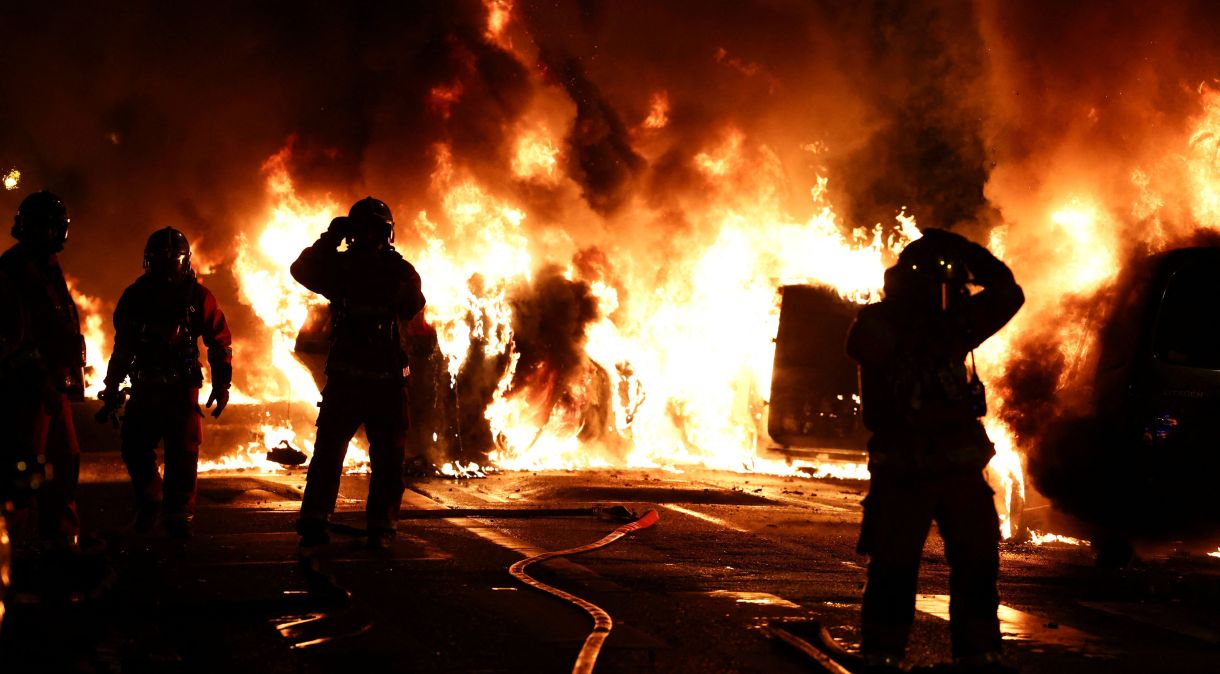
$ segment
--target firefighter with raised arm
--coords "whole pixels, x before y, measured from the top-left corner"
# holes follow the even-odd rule
[[[297,527],[303,549],[329,542],[328,521],[333,512],[348,444],[360,426],[364,425],[370,445],[371,474],[367,504],[368,544],[375,548],[387,548],[393,539],[404,486],[403,473],[405,434],[408,424],[405,383],[408,365],[400,342],[403,326],[423,309],[425,302],[418,273],[394,248],[394,219],[386,203],[369,196],[353,204],[347,217],[334,218],[328,230],[291,265],[291,274],[300,284],[330,300],[332,323],[331,342],[325,370],[327,376],[317,421],[317,435]]]
[[[43,543],[56,548],[74,548],[79,530],[75,496],[79,473],[80,452],[69,401],[83,401],[84,342],[80,332],[78,311],[67,285],[57,257],[67,241],[70,221],[65,203],[52,192],[42,191],[28,195],[19,205],[11,232],[17,242],[0,257],[0,426],[4,435],[0,444],[0,508],[11,503],[10,528],[30,511],[31,501],[37,502],[39,536]]]
[[[885,275],[885,299],[862,309],[848,336],[847,351],[860,365],[864,422],[872,433],[868,446],[871,481],[865,503],[859,551],[870,556],[862,610],[862,653],[871,671],[898,671],[914,617],[919,563],[931,522],[937,523],[950,569],[950,627],[954,659],[966,670],[984,672],[1012,671],[1000,662],[1001,639],[998,621],[999,524],[993,494],[982,473],[995,452],[980,420],[986,410],[983,386],[973,369],[973,350],[1004,326],[1016,313],[1025,299],[1010,270],[986,249],[952,232],[927,228],[921,238],[909,244]]]
[[[227,406],[233,371],[231,337],[227,322],[214,295],[198,281],[191,267],[191,250],[185,234],[168,226],[153,233],[147,241],[143,260],[144,272],[121,296],[114,313],[115,339],[101,398],[103,405],[95,417],[99,423],[114,421],[126,401],[121,434],[122,455],[136,494],[136,514],[133,529],[138,533],[149,533],[161,514],[166,533],[175,538],[190,538],[195,507],[198,457],[202,436],[202,413],[198,401],[203,379],[198,339],[206,345],[212,384],[207,406],[217,418]],[[164,444],[164,477],[158,472],[156,446]],[[122,385],[130,378],[130,401]]]

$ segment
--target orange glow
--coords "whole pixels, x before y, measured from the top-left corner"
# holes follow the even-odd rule
[[[741,154],[744,136],[740,131],[733,129],[727,133],[722,145],[710,151],[701,152],[695,156],[695,165],[711,178],[722,178],[741,169],[743,160]]]
[[[429,107],[439,113],[442,117],[447,119],[450,116],[452,108],[462,97],[464,89],[460,81],[447,85],[439,85],[434,87],[430,90],[428,102]]]
[[[1195,196],[1191,208],[1195,220],[1204,226],[1214,229],[1220,228],[1220,90],[1205,86],[1200,86],[1203,114],[1189,140],[1186,155],[1191,184]]]
[[[518,178],[553,184],[559,180],[558,162],[559,150],[547,131],[545,127],[523,133],[518,137],[515,154],[512,161],[512,171]]]
[[[456,162],[448,146],[437,146],[431,186],[441,210],[416,212],[413,225],[423,245],[405,253],[421,273],[429,301],[425,316],[435,328],[452,377],[456,377],[475,339],[488,357],[510,356],[486,415],[496,442],[488,462],[498,469],[584,468],[610,466],[651,467],[679,472],[686,465],[779,474],[866,478],[865,465],[766,458],[766,409],[778,316],[778,285],[795,281],[829,285],[857,303],[878,300],[882,273],[897,251],[919,233],[913,217],[903,212],[888,231],[880,226],[846,231],[829,201],[825,176],[810,189],[813,215],[802,220],[789,217],[775,200],[776,157],[766,146],[751,146],[740,131],[731,131],[720,145],[695,154],[695,165],[718,178],[719,187],[696,217],[699,232],[668,253],[665,278],[623,259],[611,267],[614,278],[586,280],[599,305],[599,316],[588,328],[583,350],[589,361],[564,395],[554,396],[556,382],[546,374],[531,375],[513,385],[518,360],[513,341],[512,289],[531,282],[540,260],[562,260],[574,250],[569,239],[532,236],[530,216],[524,206],[491,191]],[[234,267],[243,297],[271,333],[270,365],[247,386],[257,401],[316,400],[317,388],[292,354],[293,341],[310,306],[321,301],[296,284],[286,272],[289,262],[322,231],[339,207],[329,198],[298,195],[287,172],[287,149],[269,159],[265,168],[272,207],[262,226],[241,239]],[[265,466],[260,453],[286,438],[309,453],[311,441],[293,436],[283,424],[268,424],[260,442],[252,442],[219,466]],[[582,440],[584,406],[597,402],[599,382],[609,377],[608,430],[591,441]],[[518,137],[518,149],[547,149],[546,136],[526,130]],[[482,475],[490,466],[451,464],[441,468],[446,475]],[[561,264],[569,281],[578,277],[576,268]]]
[[[1096,288],[1114,279],[1118,269],[1116,231],[1109,225],[1112,220],[1103,216],[1095,202],[1077,197],[1073,197],[1049,215],[1053,225],[1050,235],[1060,242],[1055,252],[1066,264],[1066,275],[1061,275],[1061,280],[1074,288]]]
[[[651,105],[649,115],[643,122],[643,126],[648,129],[661,129],[667,126],[669,122],[669,111],[670,107],[669,102],[668,95],[664,90],[653,94],[651,100]]]
[[[505,48],[512,47],[505,37],[506,29],[511,19],[513,6],[513,0],[483,0],[488,13],[486,35],[489,40]]]
[[[77,280],[65,273],[65,279],[69,292],[76,302],[81,322],[81,331],[85,341],[86,358],[85,373],[85,394],[87,398],[94,398],[103,390],[107,364],[107,359],[111,349],[111,338],[108,330],[110,310],[99,298],[80,293]]]
[[[320,400],[320,393],[311,374],[294,355],[295,341],[311,307],[325,305],[325,299],[307,290],[291,277],[289,267],[303,249],[312,244],[329,225],[331,219],[345,211],[330,198],[306,199],[297,194],[287,167],[291,150],[290,146],[267,160],[263,168],[271,204],[261,229],[253,237],[239,236],[233,270],[239,286],[240,296],[262,322],[270,337],[270,351],[250,359],[252,372],[245,391],[234,391],[233,401],[251,404]],[[215,462],[202,464],[201,470],[252,468],[263,470],[281,470],[279,465],[266,461],[265,452],[285,440],[312,456],[313,437],[297,437],[289,420],[262,424],[260,441],[252,442]],[[354,439],[349,446],[344,468],[349,472],[362,472],[368,469],[367,449]]]
[[[1030,541],[1033,545],[1040,546],[1048,544],[1059,544],[1071,546],[1089,546],[1089,541],[1067,536],[1050,533],[1046,533],[1035,531],[1030,531]]]
[[[488,358],[506,362],[484,414],[495,442],[486,464],[452,462],[440,468],[446,476],[473,476],[492,470],[612,467],[654,468],[679,472],[692,465],[739,471],[867,479],[865,465],[771,458],[766,419],[778,313],[777,287],[790,283],[818,283],[860,304],[880,299],[884,271],[905,244],[919,236],[915,213],[900,212],[888,223],[844,223],[831,200],[831,175],[817,175],[813,184],[793,185],[777,150],[735,127],[684,155],[702,184],[699,200],[662,207],[632,199],[611,217],[584,208],[574,181],[566,180],[557,131],[572,121],[570,105],[537,100],[510,132],[504,182],[485,179],[444,144],[436,145],[425,209],[399,213],[399,223],[410,223],[418,243],[402,252],[419,269],[429,301],[425,316],[436,332],[451,378],[457,378],[473,344]],[[1112,285],[1131,244],[1118,223],[1131,216],[1148,225],[1139,242],[1154,250],[1171,242],[1172,204],[1186,204],[1200,226],[1220,227],[1220,175],[1215,152],[1220,131],[1220,98],[1204,89],[1200,118],[1168,155],[1186,159],[1122,168],[1124,202],[1071,169],[1044,184],[991,230],[986,246],[1011,265],[1030,299],[1020,315],[976,353],[981,374],[988,383],[1000,381],[1026,338],[1052,338],[1067,364],[1057,396],[1088,374],[1101,314],[1084,318],[1066,317],[1066,305]],[[246,359],[269,364],[246,384],[251,401],[317,400],[314,381],[292,354],[293,342],[309,308],[322,301],[293,282],[286,267],[344,209],[328,194],[300,194],[294,188],[285,149],[265,164],[269,206],[238,242],[234,268],[243,297],[268,330],[270,351]],[[586,284],[597,303],[597,316],[586,328],[578,349],[583,360],[564,391],[551,372],[517,372],[520,356],[514,335],[513,293],[528,288],[545,265],[557,265],[565,279]],[[986,473],[995,490],[1005,538],[1018,532],[1017,514],[1027,487],[1022,454],[1027,444],[999,419],[1009,402],[1000,386],[991,386],[986,427],[997,451]],[[270,420],[236,465],[256,465],[257,454],[285,439],[310,452],[313,441],[285,431],[291,424]],[[669,121],[668,94],[657,91],[643,129],[665,129]],[[562,207],[551,213],[516,193],[522,182],[543,187]],[[504,31],[512,3],[488,2],[488,30]],[[448,107],[461,98],[460,83],[433,89],[430,102]],[[591,249],[606,257],[605,269],[592,272],[575,262],[579,253]],[[588,408],[605,404],[604,428],[590,434]],[[809,194],[798,216],[785,195]],[[798,148],[819,156],[832,150],[820,141]]]

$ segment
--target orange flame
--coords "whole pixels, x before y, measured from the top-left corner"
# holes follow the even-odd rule
[[[1089,541],[1077,538],[1050,533],[1046,533],[1035,531],[1030,531],[1030,541],[1033,545],[1040,546],[1048,544],[1060,544],[1072,546],[1089,546]]]
[[[649,114],[642,124],[645,128],[655,130],[661,129],[667,126],[669,122],[669,111],[670,107],[668,95],[664,90],[653,94],[651,100],[651,105]]]
[[[104,317],[108,315],[107,307],[99,298],[82,293],[78,290],[79,284],[77,280],[69,275],[65,274],[65,279],[69,292],[75,300],[81,320],[81,331],[85,341],[86,364],[85,369],[85,396],[93,399],[104,387],[104,378],[107,366],[106,354],[111,353],[111,340],[106,328],[107,321]]]

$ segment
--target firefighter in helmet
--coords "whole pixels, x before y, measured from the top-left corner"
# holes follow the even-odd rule
[[[161,515],[166,533],[174,538],[190,538],[195,507],[198,455],[202,437],[202,413],[198,401],[203,379],[198,340],[206,344],[212,384],[206,407],[218,418],[228,403],[232,372],[231,334],[215,296],[198,281],[190,265],[191,251],[185,234],[168,226],[151,234],[146,244],[143,261],[144,273],[123,292],[114,313],[115,341],[100,399],[104,402],[95,419],[100,423],[114,420],[126,401],[122,425],[122,455],[136,492],[135,532],[148,533]],[[156,446],[164,442],[164,478],[158,472]],[[130,401],[122,384],[130,378]]]
[[[405,381],[408,371],[401,343],[402,326],[423,309],[425,302],[418,273],[394,248],[394,220],[388,205],[370,196],[355,203],[346,217],[337,217],[313,245],[304,250],[290,268],[297,282],[330,300],[332,323],[331,341],[325,371],[327,377],[317,421],[317,434],[297,528],[304,548],[329,542],[328,521],[334,509],[347,445],[362,424],[370,444],[371,475],[367,505],[368,544],[375,548],[386,548],[393,539],[403,490],[404,434],[408,424]]]
[[[860,365],[864,422],[872,433],[868,446],[871,481],[865,503],[859,551],[870,556],[862,612],[862,654],[876,671],[898,670],[913,620],[920,557],[932,520],[937,522],[950,572],[952,650],[956,661],[977,671],[1009,671],[1000,661],[1001,640],[998,621],[999,524],[992,493],[982,474],[995,450],[979,418],[986,410],[983,385],[966,361],[975,348],[1000,329],[1015,315],[1025,299],[1009,268],[981,246],[944,230],[926,229],[922,237],[908,245],[885,275],[885,299],[862,309],[848,336],[847,351]]]
[[[17,242],[0,257],[0,428],[4,428],[4,441],[0,443],[0,507],[11,503],[17,522],[28,512],[31,498],[37,500],[39,537],[46,543],[72,547],[80,530],[74,498],[79,474],[80,453],[69,402],[83,400],[84,341],[81,335],[77,308],[68,288],[58,258],[68,238],[70,220],[64,202],[52,192],[42,191],[28,195],[19,205],[11,232]]]

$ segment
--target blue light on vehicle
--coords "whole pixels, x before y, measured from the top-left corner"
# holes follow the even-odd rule
[[[1169,414],[1161,414],[1154,417],[1150,422],[1146,423],[1144,428],[1143,439],[1146,444],[1153,446],[1166,442],[1176,434],[1179,423],[1176,417]]]

